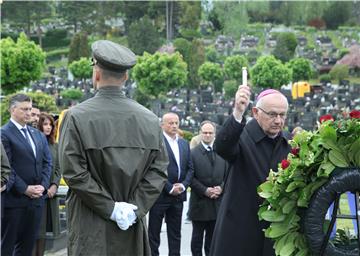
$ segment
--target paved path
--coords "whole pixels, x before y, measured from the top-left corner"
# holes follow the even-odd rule
[[[183,215],[182,228],[181,249],[181,256],[190,256],[191,254],[190,243],[191,240],[192,226],[191,222],[185,220],[187,211],[188,211],[188,201],[184,203]],[[162,228],[161,235],[161,241],[159,251],[161,256],[167,256],[168,254],[168,248],[167,237],[166,226],[164,223]],[[65,247],[64,249],[54,252],[48,252],[44,254],[47,256],[67,256],[67,251]],[[188,192],[188,200],[190,196]]]

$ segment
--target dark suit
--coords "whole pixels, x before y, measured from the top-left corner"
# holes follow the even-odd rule
[[[29,185],[41,185],[46,189],[49,185],[49,180],[51,169],[51,157],[47,141],[44,135],[38,130],[28,126],[28,133],[31,137],[36,149],[36,158],[31,146],[26,140],[21,131],[10,121],[1,128],[1,138],[11,166],[11,172],[5,197],[4,208],[4,215],[2,219],[2,236],[1,249],[2,255],[31,255],[32,250],[37,234],[38,228],[40,223],[42,208],[44,204],[44,198],[33,199],[24,194]]]
[[[205,194],[208,187],[220,186],[223,190],[224,180],[229,167],[226,161],[213,151],[208,151],[201,142],[198,146],[191,150],[191,156],[194,168],[194,176],[191,185],[191,192],[188,215],[190,220],[192,220],[193,229],[192,233],[191,246],[192,255],[202,255],[202,251],[204,234],[206,231],[205,240],[205,254],[209,255],[212,236],[221,200],[222,195],[216,199],[211,199]]]
[[[270,169],[276,171],[279,162],[286,157],[290,150],[290,147],[283,133],[273,139],[268,137],[254,118],[247,123],[244,117],[240,124],[231,115],[220,130],[215,141],[215,148],[217,153],[233,165],[226,182],[225,189],[216,224],[211,247],[211,255],[216,256],[220,255],[229,256],[239,253],[244,256],[269,256],[275,254],[271,240],[265,237],[263,229],[268,228],[268,223],[259,220],[258,215],[259,206],[263,202],[257,193],[257,187],[267,179]]]
[[[179,138],[178,141],[180,160],[180,175],[179,179],[178,166],[174,154],[166,138],[164,137],[165,144],[168,152],[169,160],[169,164],[167,169],[168,173],[168,180],[161,194],[156,202],[150,210],[149,219],[149,238],[152,256],[160,255],[158,250],[160,243],[160,234],[162,223],[164,216],[167,224],[168,245],[169,251],[169,255],[180,255],[181,231],[181,225],[183,206],[183,201],[186,201],[186,189],[190,185],[193,175],[193,168],[191,160],[189,144],[183,139]],[[181,183],[185,186],[185,191],[179,195],[175,196],[169,194],[172,188],[174,183]]]

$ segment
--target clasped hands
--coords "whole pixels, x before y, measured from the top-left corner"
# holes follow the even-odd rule
[[[208,187],[205,192],[205,195],[210,198],[212,199],[216,199],[220,196],[222,192],[222,188],[220,186],[216,186],[214,187]]]
[[[135,205],[129,203],[123,202],[115,202],[115,205],[112,213],[110,219],[116,222],[119,228],[123,230],[126,230],[136,222],[137,217],[134,211],[138,209],[139,208]]]
[[[29,185],[25,191],[24,194],[33,199],[40,198],[42,196],[45,189],[42,185]]]
[[[184,185],[181,183],[174,183],[173,186],[172,190],[170,192],[171,195],[176,196],[181,194],[181,193],[185,191]]]

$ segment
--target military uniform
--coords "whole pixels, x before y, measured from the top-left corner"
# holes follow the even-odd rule
[[[121,90],[120,86],[110,86],[100,88],[94,97],[68,110],[64,118],[61,130],[59,149],[60,155],[60,163],[64,178],[70,189],[67,200],[69,237],[68,250],[68,255],[150,255],[145,216],[161,192],[167,179],[166,169],[168,162],[167,152],[162,139],[162,133],[157,116],[136,102],[125,97]],[[126,70],[135,64],[135,55],[128,49],[108,41],[98,41],[93,44],[93,55],[100,67],[116,71]],[[126,202],[138,206],[136,223],[126,230],[120,230],[115,221],[109,220],[116,202]]]

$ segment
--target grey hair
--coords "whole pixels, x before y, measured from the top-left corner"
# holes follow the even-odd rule
[[[214,128],[214,132],[216,132],[216,127],[215,123],[209,120],[204,120],[206,121],[201,122],[200,127],[200,131],[201,133],[201,129],[205,124],[209,124],[213,126]]]
[[[22,93],[18,94],[17,94],[13,96],[9,99],[9,109],[15,106],[19,103],[24,102],[32,102],[30,97],[28,95],[24,94],[20,94]]]

